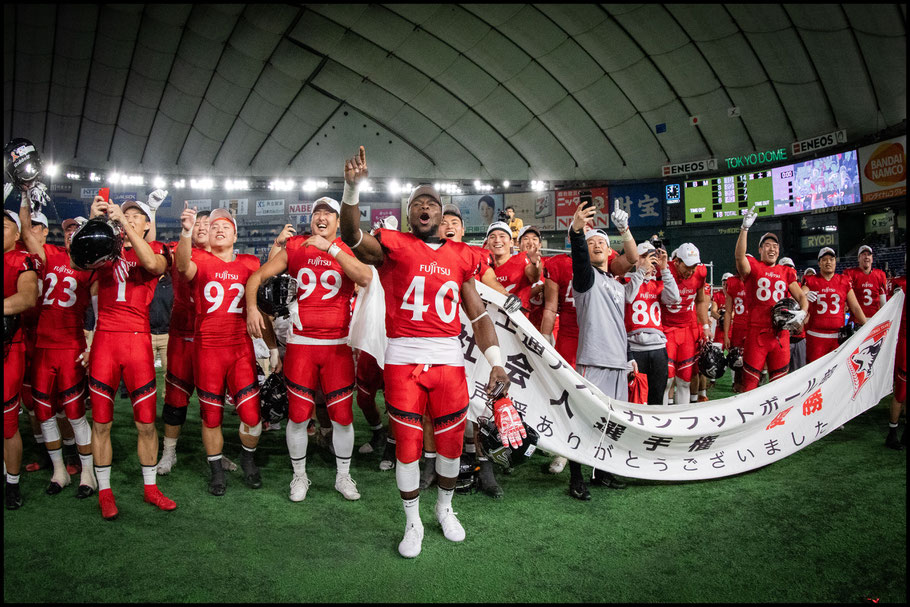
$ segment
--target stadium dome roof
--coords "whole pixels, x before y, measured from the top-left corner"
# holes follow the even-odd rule
[[[753,5],[586,5],[552,4],[402,5],[8,4],[4,6],[4,135],[29,137],[55,162],[86,166],[217,176],[250,175],[334,176],[359,143],[367,147],[372,175],[475,179],[642,179],[659,177],[661,165],[784,147],[793,141],[845,128],[851,141],[906,122],[906,5],[781,4]],[[727,117],[731,107],[739,108],[740,117]]]

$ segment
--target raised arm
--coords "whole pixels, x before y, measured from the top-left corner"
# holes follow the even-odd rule
[[[569,232],[573,273],[572,284],[573,290],[577,293],[584,292],[592,288],[595,278],[594,270],[591,264],[583,229],[588,220],[593,217],[596,212],[596,208],[592,206],[583,207],[579,205],[575,213]]]
[[[747,238],[748,232],[757,217],[757,213],[752,209],[748,209],[744,215],[740,233],[737,240],[735,248],[735,263],[742,281],[751,273],[751,268],[746,256],[747,248]]]
[[[34,235],[31,230],[32,226],[30,210],[27,194],[23,191],[19,216],[21,224],[20,236],[29,253],[38,256],[42,263],[45,264],[47,260],[45,251],[39,240]]]
[[[637,244],[631,234],[628,224],[628,213],[617,206],[616,206],[611,216],[614,225],[617,229],[623,242],[624,255],[616,257],[610,265],[610,271],[616,276],[621,276],[630,271],[637,264],[638,260]]]
[[[154,252],[150,245],[145,239],[143,234],[139,234],[126,220],[120,207],[115,204],[109,204],[108,209],[109,217],[114,220],[119,221],[123,227],[124,231],[136,254],[140,265],[143,269],[156,276],[162,275],[167,269],[167,260],[165,256]]]
[[[182,229],[175,255],[175,262],[177,270],[187,281],[191,281],[195,277],[197,270],[197,265],[191,260],[192,252],[192,233],[196,218],[197,208],[190,209],[185,202],[185,208],[181,215],[181,223]]]
[[[360,146],[358,155],[346,161],[344,171],[345,181],[341,213],[341,239],[353,250],[356,257],[365,264],[378,266],[384,262],[384,253],[379,239],[360,229],[359,194],[359,183],[368,176],[368,168],[366,162],[364,146]]]

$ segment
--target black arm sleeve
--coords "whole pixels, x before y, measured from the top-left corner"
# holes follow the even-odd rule
[[[589,255],[585,238],[583,232],[577,232],[569,229],[573,275],[572,282],[573,291],[578,292],[584,292],[592,288],[595,278],[594,270],[590,263]]]

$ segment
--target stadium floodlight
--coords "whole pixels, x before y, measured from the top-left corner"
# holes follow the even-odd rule
[[[145,178],[141,175],[121,175],[121,183],[127,185],[134,185],[141,186],[145,184]]]
[[[67,178],[73,180],[79,180],[81,177],[79,173],[75,172],[69,172],[65,174]]]
[[[204,190],[211,189],[214,185],[213,180],[209,178],[205,178],[195,179],[191,178],[190,183],[190,187],[193,189],[197,189]]]
[[[90,172],[89,176],[89,180],[92,182],[97,182],[102,180],[102,176],[94,172]]]
[[[531,180],[531,186],[532,190],[537,191],[542,191],[546,189],[546,184],[544,181],[536,180]]]
[[[51,178],[56,177],[60,168],[58,164],[52,164],[48,163],[44,168],[43,173]]]
[[[397,180],[393,179],[388,184],[388,189],[389,193],[395,195],[403,193],[404,189]]]
[[[509,188],[510,186],[510,181],[506,180],[505,179],[502,183],[503,188]]]
[[[268,189],[275,191],[287,191],[292,190],[295,186],[295,182],[291,180],[273,179],[269,184]]]
[[[181,180],[174,181],[172,185],[175,189],[181,189],[185,187],[186,186],[185,179],[179,179]]]
[[[119,184],[120,182],[120,174],[116,172],[115,172],[108,174],[108,183],[115,185]]]
[[[159,176],[155,176],[152,180],[152,184],[154,188],[158,189],[162,189],[166,187],[166,182],[163,178]]]
[[[365,179],[360,182],[359,189],[360,192],[373,192],[373,187],[368,179]]]

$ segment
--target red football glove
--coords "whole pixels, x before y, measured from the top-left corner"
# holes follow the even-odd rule
[[[494,403],[494,417],[496,426],[499,430],[502,443],[504,447],[510,446],[514,448],[520,447],[522,443],[522,439],[527,437],[526,433],[520,417],[511,400],[507,397],[502,397]]]

